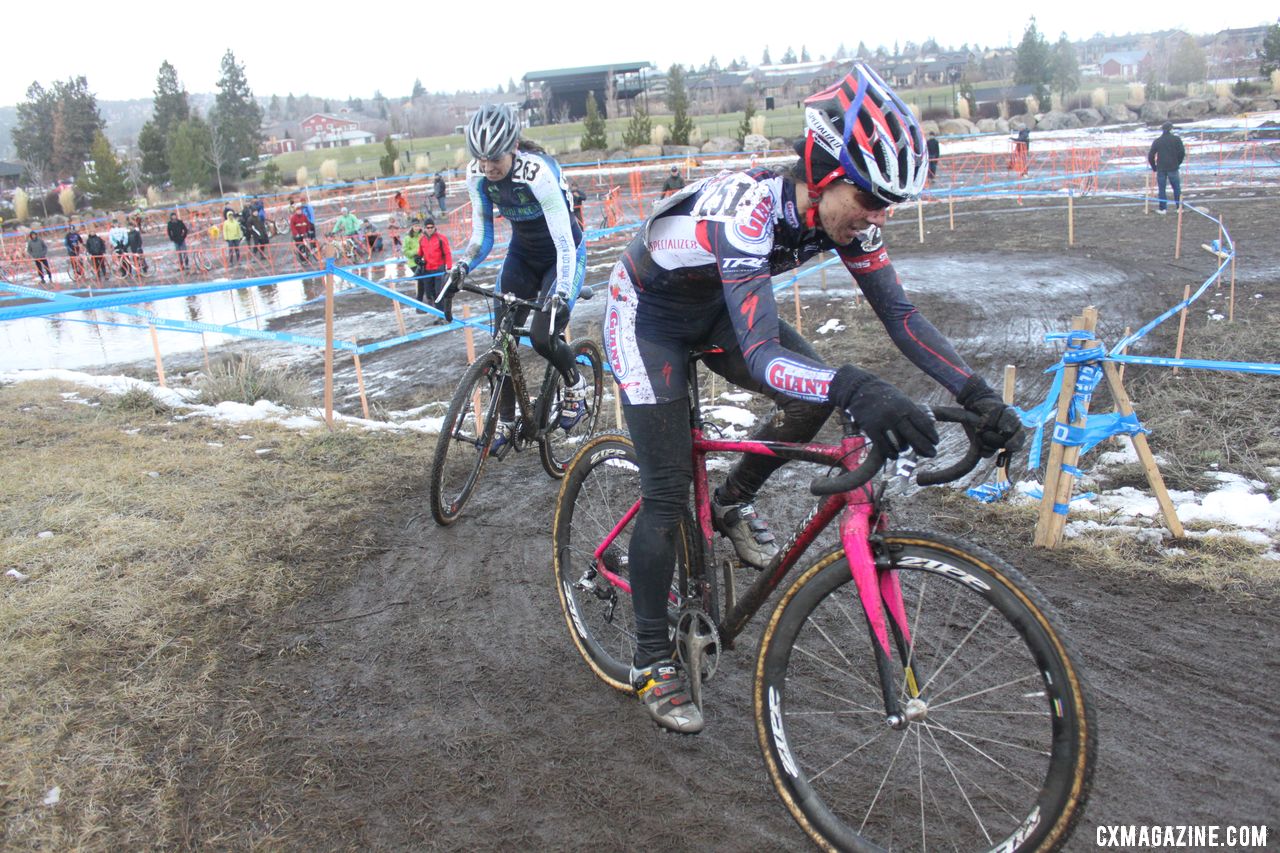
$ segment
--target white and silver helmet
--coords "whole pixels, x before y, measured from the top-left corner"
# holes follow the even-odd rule
[[[519,136],[519,126],[513,110],[504,104],[482,106],[471,118],[467,126],[465,135],[468,151],[473,158],[491,160],[495,159],[515,149]]]

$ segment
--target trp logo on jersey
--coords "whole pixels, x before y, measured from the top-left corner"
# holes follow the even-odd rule
[[[725,258],[720,261],[720,265],[723,272],[746,272],[758,270],[764,267],[767,262],[767,258],[759,257],[734,257],[732,258]]]
[[[781,358],[775,358],[766,367],[766,379],[771,386],[784,391],[791,395],[819,402],[827,402],[830,383],[835,374],[831,370],[811,367]]]

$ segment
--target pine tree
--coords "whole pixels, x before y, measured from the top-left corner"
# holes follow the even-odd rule
[[[174,186],[183,190],[209,187],[211,172],[208,155],[211,145],[209,128],[199,116],[193,115],[191,119],[180,124],[170,132],[166,152],[170,170],[170,179]]]
[[[802,45],[800,56],[800,62],[810,62],[811,58],[806,46]]]
[[[737,136],[737,140],[740,146],[745,144],[745,140],[746,136],[752,133],[751,120],[755,116],[756,112],[752,99],[748,98],[744,110],[744,117],[742,122],[738,129]]]
[[[280,100],[276,94],[273,94],[267,110],[267,115],[273,120],[279,121],[282,117]]]
[[[588,92],[586,103],[586,115],[583,121],[583,135],[581,139],[581,150],[602,150],[607,148],[607,131],[605,122],[599,111],[594,92]]]
[[[244,74],[244,67],[237,62],[233,52],[228,48],[221,61],[221,76],[217,84],[219,89],[214,106],[209,115],[209,125],[215,137],[215,148],[218,159],[215,168],[219,175],[225,177],[240,177],[248,171],[243,164],[246,159],[251,162],[256,158],[261,140],[262,109],[255,100]]]
[[[1276,24],[1267,28],[1264,36],[1262,45],[1258,51],[1258,57],[1261,76],[1268,77],[1280,67],[1280,24]]]
[[[764,66],[772,65],[772,61],[770,55],[768,47],[766,46],[763,51],[761,61],[761,65],[766,65]]]
[[[95,135],[106,125],[97,109],[96,97],[89,91],[86,78],[82,76],[57,82],[47,91],[37,81],[27,89],[27,100],[17,106],[17,123],[10,133],[19,159],[61,177],[68,177],[77,173],[89,158]]]
[[[92,162],[92,168],[83,167],[77,182],[97,207],[116,207],[124,204],[131,197],[125,182],[127,178],[126,171],[116,158],[106,137],[98,130],[91,146],[90,158]]]
[[[281,173],[277,164],[273,161],[267,163],[262,172],[262,185],[265,190],[270,191],[279,187],[282,182]]]
[[[292,93],[289,93],[286,99],[284,113],[284,117],[291,120],[298,118],[298,106],[297,101]]]
[[[1064,31],[1053,49],[1051,61],[1052,65],[1052,81],[1056,90],[1065,104],[1068,95],[1078,89],[1080,80],[1079,66],[1075,50]]]
[[[684,72],[682,66],[678,63],[672,65],[668,72],[668,86],[667,103],[673,115],[671,127],[671,143],[677,145],[688,145],[693,126],[693,122],[688,113],[688,98],[684,82]]]
[[[153,119],[162,135],[166,137],[172,127],[188,119],[190,115],[188,96],[177,77],[176,70],[169,62],[163,61],[159,69],[153,103]]]
[[[622,142],[625,148],[634,148],[641,145],[649,144],[651,140],[651,121],[643,105],[637,104],[630,121],[623,135]]]
[[[1039,33],[1033,16],[1016,51],[1014,82],[1018,84],[1033,85],[1042,110],[1049,107],[1049,96],[1048,85],[1052,78],[1049,45],[1043,36]]]
[[[381,172],[383,177],[389,177],[395,175],[395,168],[399,155],[398,150],[390,134],[384,140],[384,146],[386,153],[379,161]]]
[[[415,79],[412,89],[411,100],[415,100],[425,94],[425,89],[420,79]]]
[[[165,60],[159,68],[153,104],[153,116],[140,130],[137,142],[141,155],[140,171],[143,178],[154,184],[161,184],[169,179],[169,168],[167,160],[167,138],[172,129],[189,118],[190,112],[187,93],[180,84],[174,67]]]

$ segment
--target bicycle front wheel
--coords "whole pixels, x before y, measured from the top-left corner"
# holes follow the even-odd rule
[[[641,495],[638,465],[630,439],[620,434],[603,434],[590,439],[576,454],[563,480],[557,500],[552,533],[554,570],[560,603],[574,645],[595,674],[615,689],[630,692],[629,674],[636,646],[634,612],[630,598],[629,545],[635,522],[633,512]],[[676,546],[677,563],[670,616],[673,621],[679,607],[674,595],[684,587],[695,549],[688,516],[678,527]],[[616,530],[616,534],[596,560],[594,553]]]
[[[840,850],[1055,850],[1065,842],[1082,813],[1091,784],[1096,735],[1083,681],[1043,599],[1013,567],[991,554],[951,538],[924,533],[885,533],[880,557],[889,557],[904,600],[908,631],[891,635],[898,652],[889,663],[906,720],[889,726],[867,622],[842,549],[829,551],[787,590],[766,627],[757,662],[754,703],[757,732],[770,778],[797,822],[822,848]]]
[[[500,355],[491,351],[484,354],[468,368],[452,399],[441,426],[433,459],[430,487],[430,500],[433,516],[438,525],[447,526],[456,520],[472,494],[488,455],[498,421],[499,393],[503,374]]]
[[[550,368],[554,380],[547,405],[541,407],[545,421],[541,425],[540,457],[545,471],[556,480],[562,478],[576,451],[594,431],[598,419],[603,388],[603,368],[601,354],[596,344],[588,339],[573,344],[578,370],[587,383],[586,413],[568,429],[564,429],[562,416],[564,405],[564,380],[554,368]]]

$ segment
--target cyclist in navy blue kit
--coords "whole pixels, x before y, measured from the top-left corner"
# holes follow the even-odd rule
[[[606,349],[623,397],[623,408],[639,462],[642,499],[628,553],[637,635],[631,682],[646,710],[660,726],[682,733],[700,732],[704,723],[671,648],[666,602],[675,564],[675,530],[688,505],[692,471],[686,368],[690,351],[710,344],[724,351],[705,358],[709,367],[738,386],[770,396],[781,410],[781,418],[764,418],[753,439],[808,442],[836,406],[849,412],[886,458],[910,449],[925,457],[934,455],[938,438],[929,415],[889,383],[851,364],[832,369],[778,314],[770,276],[799,266],[821,251],[836,250],[899,350],[983,419],[979,434],[988,453],[1022,444],[1019,418],[966,364],[943,335],[910,304],[880,238],[889,206],[916,197],[924,187],[928,166],[925,141],[911,112],[873,71],[859,64],[842,81],[805,101],[806,136],[795,146],[800,158],[787,176],[760,169],[721,173],[685,187],[659,205],[613,269],[604,324]],[[781,461],[747,454],[713,495],[713,521],[744,562],[763,569],[778,553],[773,536],[751,506],[757,492]]]
[[[444,295],[450,296],[469,271],[486,258],[493,245],[495,209],[511,224],[512,236],[497,282],[498,290],[523,299],[543,301],[544,307],[529,324],[533,349],[553,364],[565,381],[565,402],[559,426],[569,432],[585,415],[586,382],[577,369],[573,351],[561,337],[585,276],[585,246],[581,229],[571,214],[571,198],[557,163],[536,144],[520,138],[518,122],[512,110],[504,105],[485,105],[471,119],[466,130],[466,142],[473,159],[468,167],[466,183],[472,206],[473,227],[470,242],[448,276]],[[514,435],[515,395],[509,383],[503,383],[500,402],[500,420],[489,454],[501,457]]]

